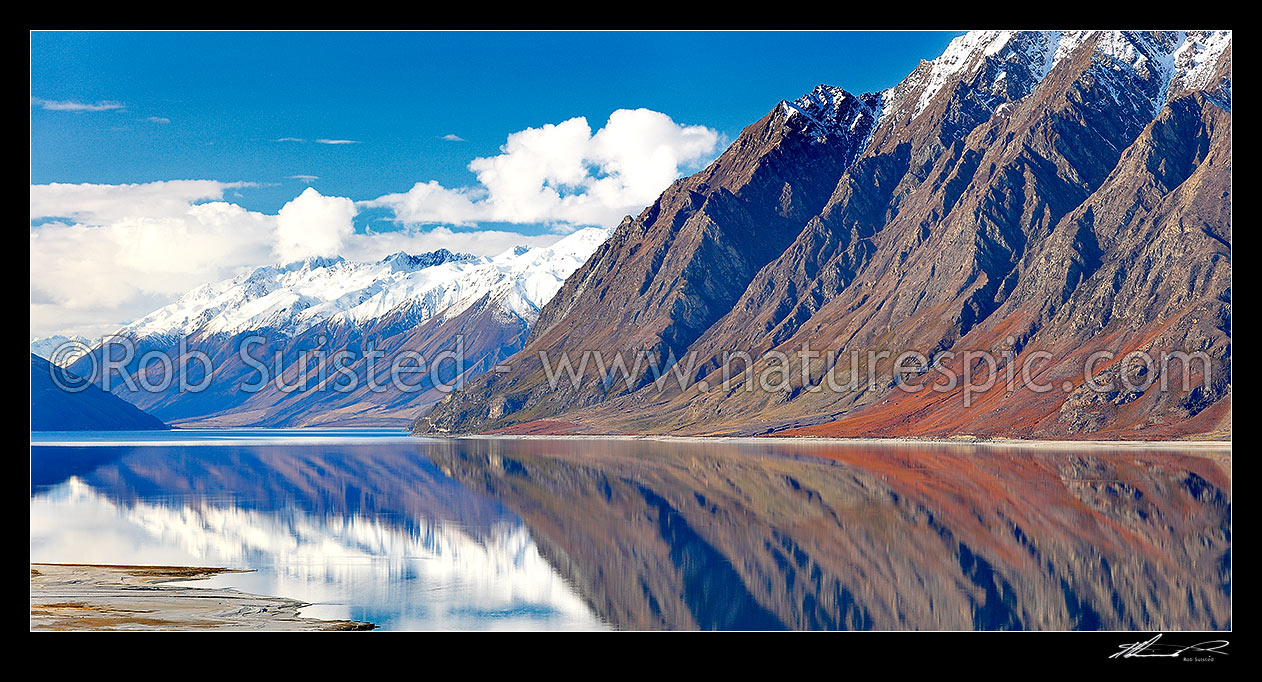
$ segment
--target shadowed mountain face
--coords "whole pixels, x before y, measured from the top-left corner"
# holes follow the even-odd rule
[[[492,423],[520,412],[555,411],[568,406],[592,405],[608,397],[609,387],[597,383],[554,390],[547,385],[539,353],[559,354],[592,349],[645,350],[662,359],[682,353],[729,310],[756,273],[791,242],[807,221],[824,206],[839,174],[853,161],[870,135],[876,116],[876,97],[856,97],[838,88],[823,87],[793,103],[784,103],[744,130],[731,147],[703,172],[676,182],[636,218],[628,216],[542,310],[528,340],[530,352],[517,355],[518,368],[510,375],[485,382],[487,401],[467,400],[451,407],[471,423]],[[483,396],[483,383],[478,382],[472,392]]]
[[[31,354],[31,431],[129,430],[162,430],[170,427],[124,400],[102,390],[60,367],[52,366],[47,360]]]
[[[973,32],[953,42],[947,52],[886,92],[856,97],[824,86],[796,101],[783,103],[745,131],[711,168],[675,184],[638,218],[624,222],[544,309],[511,373],[482,377],[435,407],[416,427],[417,432],[758,433],[787,430],[810,435],[945,435],[963,433],[1051,438],[1155,438],[1228,431],[1230,419],[1231,72],[1230,32]],[[635,382],[601,382],[593,370],[586,384],[549,389],[539,353],[649,353],[651,357],[713,387],[725,352],[790,355],[789,381],[764,391],[738,367],[728,388],[656,386],[647,373]],[[1003,380],[963,410],[963,381],[946,391],[928,390],[964,373],[963,353],[982,350],[1002,359],[996,372],[1029,367],[1030,380],[1008,391]],[[1136,379],[1130,352],[1204,354],[1183,383],[1181,363],[1146,370],[1143,389],[1093,390],[1085,379]],[[909,381],[919,392],[894,391],[895,358],[913,350],[941,363]],[[861,377],[852,390],[818,390],[827,374],[844,386]],[[885,352],[887,356],[850,366],[851,353]],[[757,377],[781,360],[761,359],[748,376]],[[1113,355],[1088,369],[1086,359],[1099,350]],[[813,359],[794,356],[804,346],[818,352]]]
[[[1219,629],[1230,628],[1230,477],[1225,456],[1131,450],[1126,452],[1023,450],[951,446],[740,445],[635,441],[473,441],[438,442],[428,449],[434,461],[452,477],[500,502],[524,519],[542,553],[606,621],[621,628],[766,629]]]
[[[526,320],[505,312],[487,295],[456,315],[418,320],[406,312],[394,312],[361,325],[321,324],[290,336],[266,328],[238,334],[209,334],[198,331],[187,338],[153,337],[135,341],[136,358],[153,351],[171,359],[203,352],[213,372],[207,380],[203,362],[190,358],[185,379],[190,384],[207,383],[201,390],[183,390],[179,377],[184,368],[173,362],[172,371],[155,361],[145,370],[135,358],[123,366],[135,389],[129,387],[119,372],[112,372],[109,385],[114,394],[181,427],[203,428],[316,426],[407,426],[413,422],[418,411],[442,398],[461,377],[479,374],[522,347],[529,324]],[[415,371],[399,381],[392,381],[393,362],[410,353],[427,360],[425,365],[414,359],[401,365]],[[82,371],[96,371],[108,351],[97,348],[73,367]],[[141,377],[158,389],[149,390],[140,383]],[[114,347],[112,357],[120,357],[123,347]],[[337,352],[346,352],[343,359],[332,360]],[[436,366],[432,360],[452,357]]]

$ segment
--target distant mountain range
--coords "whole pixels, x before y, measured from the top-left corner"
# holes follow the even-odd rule
[[[114,348],[98,348],[70,365],[71,371],[96,378],[106,351],[121,359],[124,339],[134,347],[134,358],[125,365],[127,376],[139,377],[141,356],[155,350],[175,360],[184,342],[187,355],[205,352],[213,369],[209,385],[199,392],[181,391],[177,377],[164,390],[129,389],[118,374],[113,376],[109,387],[117,395],[173,424],[188,426],[406,426],[442,395],[428,375],[405,382],[410,390],[400,390],[389,379],[393,359],[410,350],[430,359],[463,345],[464,376],[475,376],[518,350],[540,310],[566,279],[607,236],[607,231],[590,227],[570,234],[548,247],[516,247],[491,258],[439,251],[416,255],[397,253],[374,263],[353,263],[340,258],[320,258],[261,268],[226,281],[204,285],[118,331]],[[340,351],[348,352],[347,371],[355,375],[356,390],[341,393],[318,381],[316,349],[331,357]],[[249,356],[269,369],[270,384],[252,393],[239,388],[257,382],[261,372],[243,360],[239,352],[244,342]],[[160,384],[164,368],[156,361],[146,367],[151,386]],[[188,381],[194,385],[205,380],[201,363],[190,361]],[[373,349],[382,355],[371,364],[377,391],[368,386],[369,363],[364,354]],[[441,382],[455,382],[456,363],[444,365]],[[302,369],[308,368],[308,390],[284,390],[298,384]],[[281,386],[274,379],[279,365]]]
[[[83,354],[92,344],[91,340],[86,337],[75,335],[51,335],[46,337],[32,337],[30,344],[30,353],[43,359],[52,361],[61,366],[67,366]]]
[[[1226,31],[1107,31],[1035,32],[979,31],[967,33],[890,90],[858,96],[824,84],[797,100],[782,102],[747,128],[717,160],[695,175],[677,181],[637,217],[628,216],[544,307],[510,371],[483,374],[433,408],[415,427],[416,433],[623,433],[980,436],[1150,438],[1229,434],[1231,389],[1231,33]],[[628,382],[600,380],[553,385],[543,358],[585,350],[647,354],[661,367],[674,366],[696,383],[661,387],[647,373]],[[1024,385],[969,395],[962,383],[944,390],[899,391],[894,364],[900,350],[918,350],[934,363],[906,381],[923,389],[966,371],[964,352],[985,351],[1002,358],[995,370],[1032,366],[1043,392]],[[755,374],[770,367],[769,350],[792,355],[805,345],[836,356],[805,359],[809,376],[872,377],[856,390],[828,391],[800,377],[798,363],[776,390],[758,390],[739,374],[733,384],[715,390],[724,352],[743,351],[755,358]],[[1191,372],[1188,391],[1158,390],[1172,369],[1137,367],[1126,354],[1163,350],[1202,354],[1208,362]],[[849,366],[850,352],[890,351],[890,355]],[[1099,350],[1111,356],[1086,370],[1085,360]],[[1097,391],[1086,379],[1114,387]]]
[[[170,427],[129,403],[94,386],[39,357],[31,354],[31,431],[130,430],[161,430]],[[67,391],[62,387],[69,387],[74,390]]]

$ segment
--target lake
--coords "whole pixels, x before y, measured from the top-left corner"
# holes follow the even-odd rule
[[[38,562],[210,566],[254,569],[191,584],[287,597],[311,603],[303,616],[370,621],[383,629],[822,629],[909,630],[1227,629],[1231,627],[1231,483],[1229,447],[1073,447],[656,439],[420,439],[394,431],[301,429],[31,434],[31,561]]]

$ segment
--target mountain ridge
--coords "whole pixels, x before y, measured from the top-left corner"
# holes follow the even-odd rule
[[[123,371],[138,388],[128,388],[125,378],[111,372],[110,389],[117,395],[180,426],[262,426],[361,425],[406,426],[420,410],[442,396],[441,384],[483,372],[518,349],[543,304],[606,234],[597,227],[570,233],[547,247],[509,249],[496,256],[475,256],[442,250],[416,255],[399,252],[376,261],[357,263],[336,256],[261,267],[230,279],[197,287],[174,302],[126,326],[70,366],[102,386],[105,354],[121,359],[127,343],[135,350]],[[155,351],[175,360],[182,354],[186,357],[205,352],[212,369],[209,387],[198,391],[180,390],[181,367],[172,367],[170,384],[148,391],[134,380],[151,375],[150,385],[159,385],[165,368],[154,362],[140,368],[139,359]],[[392,363],[411,352],[430,359],[461,348],[465,362],[403,387],[390,380]],[[347,352],[342,384],[332,383],[334,354]],[[190,363],[187,382],[196,385],[206,377],[200,362]],[[258,387],[258,363],[266,368],[268,383]],[[325,374],[318,374],[318,352],[324,353]],[[370,361],[369,351],[381,354]]]
[[[1179,316],[1218,300],[1230,319],[1230,32],[1017,32],[989,31],[958,37],[939,59],[922,63],[900,85],[860,99],[881,107],[856,154],[825,168],[804,155],[775,155],[791,137],[809,145],[819,117],[794,130],[789,113],[806,113],[783,102],[744,132],[710,168],[674,184],[637,219],[626,221],[545,307],[513,372],[480,379],[438,405],[414,427],[418,434],[499,430],[592,432],[749,433],[814,428],[808,435],[879,433],[886,435],[946,435],[963,432],[1040,437],[1179,435],[1175,421],[1206,432],[1221,428],[1221,419],[1197,427],[1189,421],[1212,405],[1230,405],[1230,333],[1202,319],[1177,334],[1117,322],[1110,330],[1085,329],[1105,293],[1099,261],[1125,260],[1117,286],[1136,295],[1145,286],[1164,287],[1146,311],[1166,310],[1174,292],[1145,272],[1140,240],[1116,240],[1090,226],[1100,211],[1119,216],[1114,229],[1148,229],[1146,219],[1124,205],[1135,192],[1148,192],[1148,204],[1170,196],[1175,223],[1196,209],[1190,191],[1176,192],[1202,167],[1197,180],[1220,194],[1216,211],[1204,206],[1208,238],[1190,232],[1149,234],[1186,259],[1161,258],[1173,276],[1195,277]],[[1130,350],[1118,338],[1154,332],[1174,349],[1209,353],[1216,377],[1190,409],[1155,395],[1143,398],[1148,413],[1098,418],[1057,417],[1080,401],[1081,375],[1067,395],[1015,396],[1009,405],[1020,421],[959,417],[959,409],[921,405],[890,392],[891,361],[860,368],[882,378],[878,387],[845,395],[818,396],[798,381],[779,392],[656,390],[645,379],[627,389],[605,386],[544,390],[538,352],[648,350],[667,362],[695,351],[700,357],[696,380],[716,370],[721,350],[780,351],[814,339],[817,348],[883,348],[898,342],[932,356],[971,344],[990,350],[1004,345],[1028,361],[1031,341],[1056,359],[1045,374],[1067,382],[1075,348]],[[644,325],[648,306],[625,295],[682,254],[673,239],[636,228],[665,207],[714,201],[694,191],[711,177],[769,159],[786,165],[763,171],[770,176],[812,170],[800,186],[829,188],[826,202],[799,204],[793,237],[758,229],[755,240],[765,257],[754,272],[735,278],[700,271],[670,270],[672,289],[692,293],[674,299],[683,313],[714,300],[684,335],[665,325]],[[1127,167],[1134,181],[1109,179],[1137,143],[1149,150],[1155,175],[1143,163]],[[768,207],[792,206],[792,193],[745,192]],[[601,308],[627,311],[598,330],[585,321]],[[740,220],[707,227],[712,235],[739,234]],[[636,263],[641,251],[655,253],[655,261]],[[834,368],[816,360],[813,375]],[[855,427],[822,426],[849,419]],[[817,102],[818,87],[801,101]],[[1073,264],[1059,272],[1045,263]],[[885,397],[905,404],[895,411]]]

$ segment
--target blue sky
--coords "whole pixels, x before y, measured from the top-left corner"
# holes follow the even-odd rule
[[[31,35],[31,334],[107,332],[174,300],[196,286],[270,263],[333,255],[368,261],[398,250],[416,253],[441,248],[489,255],[517,245],[545,245],[582,226],[610,227],[646,206],[673,180],[712,161],[745,125],[823,82],[861,94],[898,84],[922,59],[934,59],[958,32],[339,33],[36,32]]]
[[[510,132],[585,115],[595,128],[616,109],[644,107],[667,114],[679,123],[706,125],[731,138],[782,99],[796,97],[822,81],[857,93],[883,89],[900,81],[922,58],[933,59],[956,32],[723,33],[459,33],[33,33],[30,95],[41,100],[124,104],[121,110],[75,113],[31,108],[31,182],[126,183],[176,179],[209,179],[277,184],[243,191],[237,201],[249,209],[274,212],[307,184],[298,175],[318,176],[311,183],[323,193],[366,199],[407,190],[414,182],[433,179],[449,187],[470,184],[469,160],[495,153]],[[281,138],[356,140],[355,144],[275,143]],[[457,135],[466,142],[444,141],[443,135]]]

